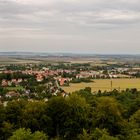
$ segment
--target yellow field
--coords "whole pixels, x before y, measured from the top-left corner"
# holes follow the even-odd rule
[[[111,80],[112,82],[112,89],[116,89],[121,90],[128,88],[138,88],[136,89],[140,90],[140,79],[112,79],[114,80],[108,79],[97,79],[99,80],[94,80],[94,82],[88,83],[84,83],[72,84],[71,83],[69,87],[62,87],[65,91],[70,93],[75,91],[78,90],[82,89],[86,87],[91,87],[93,92],[96,91],[100,90],[103,91],[107,90],[107,91],[111,90]]]

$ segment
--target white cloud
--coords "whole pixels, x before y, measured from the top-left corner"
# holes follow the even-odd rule
[[[70,47],[75,44],[80,46],[80,43],[73,41],[72,37],[73,35],[76,41],[80,40],[84,41],[84,38],[86,38],[85,44],[89,45],[90,47],[96,42],[95,48],[99,46],[105,46],[103,45],[110,46],[116,42],[120,42],[118,44],[123,46],[128,39],[131,45],[135,39],[134,37],[132,41],[128,34],[140,35],[140,11],[139,7],[140,3],[140,0],[0,0],[0,47],[2,39],[11,38],[14,40],[14,38],[20,38],[24,40],[28,38],[37,39],[37,38],[41,39],[46,39],[50,43],[43,42],[52,46],[55,44],[47,39],[55,40],[60,39],[62,46],[67,46],[66,42],[68,42]],[[112,41],[112,43],[108,43],[108,40],[112,40],[120,36],[123,38],[116,41]],[[137,40],[136,46],[140,45],[140,41]],[[110,35],[106,37],[102,34],[106,33]],[[14,41],[13,46],[16,46],[16,41]],[[119,32],[117,36],[116,35],[117,30]],[[87,35],[88,35],[89,39],[87,42]],[[103,43],[99,41],[103,39]],[[65,40],[63,45],[62,40]],[[134,32],[131,32],[133,28]],[[123,33],[122,30],[126,30]],[[4,45],[4,43],[1,44]]]

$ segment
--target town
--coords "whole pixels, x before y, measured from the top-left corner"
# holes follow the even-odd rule
[[[124,63],[120,63],[104,65],[93,65],[93,64],[89,62],[84,63],[58,62],[53,62],[51,63],[40,63],[36,64],[32,63],[20,64],[1,64],[0,67],[0,92],[1,90],[0,98],[1,102],[10,100],[15,99],[24,98],[30,101],[34,100],[33,99],[37,100],[44,99],[46,102],[50,97],[55,96],[61,96],[65,97],[69,95],[71,93],[66,91],[65,92],[65,87],[69,87],[73,82],[73,84],[80,83],[89,83],[94,82],[95,79],[134,79],[140,78],[140,64],[136,63],[132,64]]]

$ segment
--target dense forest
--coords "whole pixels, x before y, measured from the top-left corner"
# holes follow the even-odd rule
[[[47,102],[41,101],[34,101],[30,102],[22,99],[18,100],[10,101],[5,105],[1,104],[0,107],[0,140],[139,140],[140,138],[140,92],[135,89],[127,90],[120,92],[116,90],[109,92],[100,92],[94,96],[91,92],[91,88],[88,87],[79,91],[75,92],[69,96],[64,98],[60,96],[61,97],[54,97],[50,98]]]

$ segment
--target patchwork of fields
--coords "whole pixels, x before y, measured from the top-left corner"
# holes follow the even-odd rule
[[[41,62],[38,60],[33,60],[23,59],[19,58],[21,59],[15,58],[10,58],[6,57],[8,58],[4,57],[0,57],[0,65],[4,65],[15,64],[20,64],[33,63],[37,63]]]
[[[70,93],[75,91],[78,90],[82,89],[86,87],[91,87],[93,92],[96,91],[100,90],[103,91],[109,91],[111,90],[111,86],[112,84],[112,89],[125,90],[123,89],[130,88],[138,88],[136,89],[140,90],[140,78],[136,79],[98,79],[93,81],[95,82],[88,83],[84,83],[72,84],[71,83],[69,87],[62,87],[65,91],[69,93],[70,91]]]

